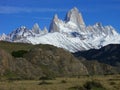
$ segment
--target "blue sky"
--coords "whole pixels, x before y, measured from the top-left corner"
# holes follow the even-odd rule
[[[5,33],[9,33],[18,27],[23,26],[23,25],[31,29],[34,23],[38,23],[40,26],[42,30],[44,26],[48,26],[46,27],[49,28],[50,23],[54,15],[54,14],[58,14],[58,15],[60,19],[64,19],[65,15],[66,15],[67,11],[74,7],[77,7],[82,14],[86,25],[92,25],[96,23],[97,22],[102,22],[103,25],[112,25],[119,33],[120,31],[120,0],[0,0],[0,34]]]

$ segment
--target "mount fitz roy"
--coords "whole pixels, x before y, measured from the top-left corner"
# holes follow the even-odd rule
[[[100,23],[96,23],[95,25],[91,26],[86,26],[83,19],[81,14],[77,8],[74,8],[69,11],[68,12],[66,16],[64,21],[59,19],[57,15],[54,16],[52,21],[50,25],[49,32],[48,31],[46,27],[42,30],[40,29],[38,24],[36,23],[31,30],[28,29],[24,26],[20,26],[22,27],[18,28],[9,34],[8,35],[4,34],[3,33],[0,37],[0,40],[5,41],[14,42],[18,42],[36,44],[46,44],[53,45],[57,47],[63,48],[71,52],[75,52],[80,51],[92,49],[98,49],[109,44],[120,44],[120,34],[116,32],[116,30],[111,26],[102,26],[102,24]]]

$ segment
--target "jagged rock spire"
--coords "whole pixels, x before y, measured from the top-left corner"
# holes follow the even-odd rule
[[[38,23],[35,23],[33,26],[32,31],[37,34],[39,34],[41,29],[39,27]]]
[[[47,28],[45,26],[43,30],[44,34],[47,34],[48,32]]]
[[[48,31],[53,32],[59,32],[59,28],[58,28],[57,24],[59,21],[58,15],[56,14],[55,14],[50,25],[50,30]]]
[[[55,14],[53,19],[54,21],[58,21],[58,16],[59,15]]]
[[[78,25],[84,25],[85,27],[85,24],[82,17],[81,13],[79,13],[79,10],[75,7],[69,11],[66,16],[65,21],[68,22],[70,21],[73,22]]]

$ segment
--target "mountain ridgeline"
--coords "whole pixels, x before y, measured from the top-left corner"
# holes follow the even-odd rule
[[[60,48],[55,47],[50,45],[34,45],[26,44],[14,43],[4,42],[0,42],[0,65],[1,63],[0,72],[1,77],[4,76],[8,77],[6,78],[11,78],[28,79],[38,79],[43,76],[53,77],[56,76],[69,76],[87,75],[88,73],[87,69],[80,60],[77,60],[71,53]],[[17,51],[16,49],[17,47]],[[8,49],[5,49],[6,48]]]
[[[109,45],[108,45],[100,49],[93,49],[86,51],[81,51],[74,53],[74,56],[79,57],[77,58],[82,57],[83,57],[87,59],[88,60],[96,60],[102,63],[104,63],[114,66],[120,66],[120,54],[119,56],[120,48],[120,44],[111,44]]]
[[[40,77],[44,77],[44,76],[53,78],[54,77],[61,77],[70,76],[68,77],[75,76],[85,75],[108,74],[115,74],[120,72],[118,66],[114,66],[106,63],[107,62],[100,62],[96,60],[88,60],[81,56],[78,58],[77,56],[77,58],[69,52],[61,48],[58,48],[51,45],[36,45],[19,43],[1,42],[0,43],[0,66],[1,64],[0,71],[0,75],[1,77],[5,77],[9,79],[39,79]]]
[[[120,44],[120,34],[116,32],[116,31],[113,27],[109,25],[110,26],[104,26],[100,23],[96,23],[95,25],[91,26],[86,26],[86,25],[82,16],[82,15],[76,7],[74,7],[67,13],[65,19],[63,20],[59,19],[58,15],[56,14],[53,18],[50,25],[49,32],[48,31],[46,27],[42,30],[40,28],[38,24],[37,23],[35,24],[34,25],[32,29],[28,29],[27,27],[23,26],[19,27],[9,34],[8,35],[4,34],[0,36],[0,40],[5,41],[14,42],[18,42],[34,44],[47,44],[62,48],[68,51],[72,52],[83,51],[91,49],[98,49],[109,44]]]

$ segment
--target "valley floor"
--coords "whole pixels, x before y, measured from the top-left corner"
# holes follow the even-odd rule
[[[15,81],[11,80],[7,81],[1,80],[0,83],[0,90],[81,90],[83,89],[79,89],[84,86],[85,83],[89,81],[93,81],[101,83],[101,85],[106,89],[95,89],[95,88],[91,90],[120,90],[120,75],[107,75],[105,76],[85,76],[65,78],[57,78],[54,80],[25,80]],[[89,89],[85,89],[83,90],[87,90]]]

